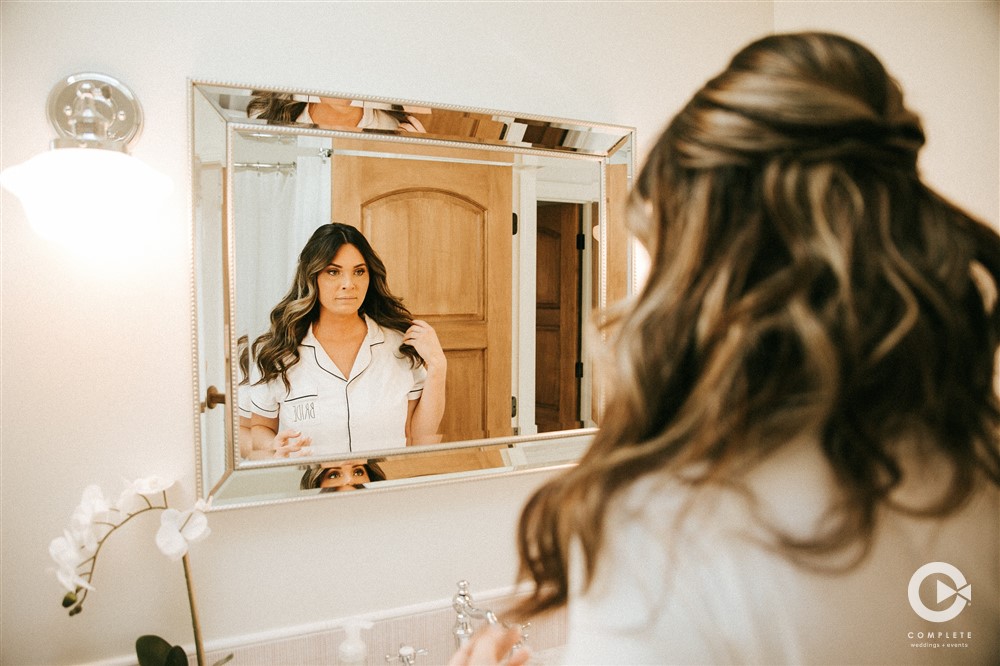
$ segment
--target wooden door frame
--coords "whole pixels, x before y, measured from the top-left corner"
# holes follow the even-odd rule
[[[535,351],[536,307],[535,298],[537,279],[536,261],[537,249],[537,206],[540,201],[581,205],[584,229],[592,229],[602,221],[593,217],[593,205],[606,197],[603,165],[600,169],[600,199],[596,200],[570,185],[563,187],[558,184],[546,183],[541,189],[532,169],[521,170],[515,165],[513,190],[515,194],[514,209],[518,216],[518,233],[513,244],[512,261],[512,313],[513,317],[512,390],[517,401],[518,413],[512,420],[515,433],[521,435],[537,435],[535,408]],[[584,323],[592,319],[591,258],[595,248],[593,235],[584,233],[585,245],[581,259],[583,274],[580,317]],[[593,383],[592,364],[586,362],[595,342],[589,339],[584,325],[580,341],[580,357],[585,360],[580,389],[580,405],[589,405],[595,397],[592,392]],[[580,417],[584,427],[594,427],[592,411],[582,407]],[[532,294],[532,298],[520,298],[523,291]],[[600,265],[608,265],[605,259]]]

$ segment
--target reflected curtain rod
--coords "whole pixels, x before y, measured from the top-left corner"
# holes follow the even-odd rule
[[[261,170],[295,170],[297,165],[293,162],[285,163],[245,162],[237,162],[233,164],[234,168]]]

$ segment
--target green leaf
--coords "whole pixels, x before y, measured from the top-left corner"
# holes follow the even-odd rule
[[[136,640],[136,650],[139,666],[188,666],[188,659],[184,650],[179,646],[172,646],[161,637],[153,635],[143,635]]]
[[[175,645],[170,650],[167,656],[166,666],[190,666],[186,652],[179,646]]]

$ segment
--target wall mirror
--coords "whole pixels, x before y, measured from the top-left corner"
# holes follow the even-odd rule
[[[591,357],[599,342],[592,322],[601,309],[630,291],[631,258],[622,217],[634,167],[634,130],[628,127],[532,115],[318,91],[191,81],[189,90],[194,224],[194,374],[200,493],[213,495],[216,509],[293,500],[346,489],[366,491],[573,464],[600,423],[602,391]],[[433,324],[448,358],[446,404],[440,444],[350,451],[277,459],[252,453],[240,409],[250,391],[253,341],[268,329],[270,312],[290,287],[300,251],[317,226],[333,221],[358,227],[387,266],[389,288],[416,317]]]

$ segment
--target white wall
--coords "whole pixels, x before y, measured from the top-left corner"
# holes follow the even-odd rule
[[[997,176],[1000,163],[1000,123],[997,116],[1000,105],[1000,52],[997,41],[1000,30],[1000,2],[884,2],[819,0],[811,2],[774,2],[775,32],[821,29],[846,34],[870,46],[903,87],[907,105],[921,116],[928,139],[918,162],[923,178],[942,194],[980,218],[997,225],[1000,215],[1000,180]]]
[[[816,2],[515,3],[37,3],[6,0],[0,4],[2,31],[2,165],[18,163],[44,148],[52,137],[43,112],[48,91],[63,75],[97,70],[120,78],[138,94],[148,117],[135,154],[174,179],[176,187],[153,251],[143,246],[124,261],[98,263],[38,239],[28,228],[17,200],[2,193],[2,459],[2,664],[73,664],[130,654],[137,635],[155,632],[175,642],[190,642],[182,570],[161,556],[152,543],[156,517],[117,534],[101,555],[93,593],[80,616],[66,618],[46,551],[49,540],[60,533],[85,484],[98,483],[111,492],[121,480],[155,473],[179,478],[178,504],[188,504],[194,493],[189,257],[190,230],[186,82],[190,78],[298,86],[575,117],[637,126],[643,154],[667,119],[740,46],[774,27],[827,27],[858,35],[886,56],[924,117],[932,141],[921,167],[948,194],[997,224],[997,7],[996,3],[863,3],[846,12]],[[212,536],[191,551],[205,636],[211,642],[449,597],[458,578],[469,578],[479,590],[505,586],[514,578],[512,533],[520,504],[542,476],[522,477],[211,514]]]

